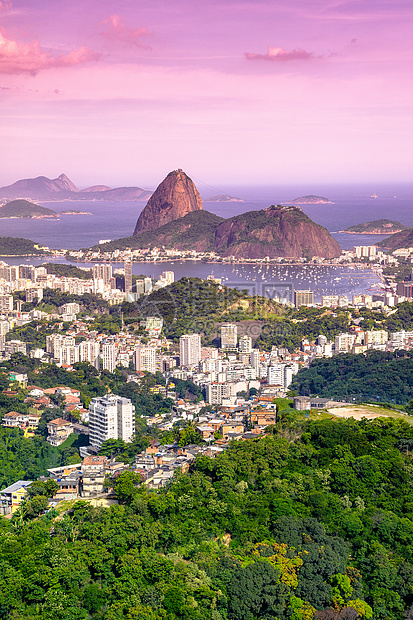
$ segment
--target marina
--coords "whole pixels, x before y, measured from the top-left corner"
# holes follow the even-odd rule
[[[383,284],[376,270],[355,265],[302,265],[292,264],[214,263],[187,260],[163,261],[133,263],[133,275],[151,276],[157,280],[163,271],[174,271],[176,281],[182,277],[206,279],[209,275],[219,279],[224,286],[241,290],[247,290],[250,295],[257,295],[272,298],[282,298],[293,302],[294,290],[308,289],[314,291],[314,301],[320,303],[322,295],[346,295],[350,298],[355,295],[379,290]],[[27,262],[36,266],[46,262],[44,257],[25,259],[21,257],[10,257],[2,259],[10,265],[17,265]],[[93,262],[75,262],[75,266],[91,269]],[[69,264],[64,257],[50,259],[50,262]],[[123,269],[124,262],[112,262],[113,269]]]

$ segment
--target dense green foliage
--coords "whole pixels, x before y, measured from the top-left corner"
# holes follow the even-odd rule
[[[15,327],[6,334],[6,340],[12,340],[17,339],[25,342],[26,344],[27,352],[34,348],[46,348],[46,336],[55,333],[61,332],[61,328],[59,328],[58,324],[53,325],[46,321],[39,321],[35,320],[22,326]]]
[[[41,437],[29,438],[25,438],[19,429],[9,429],[0,427],[0,490],[20,479],[31,480],[35,480],[41,475],[46,475],[46,468],[55,467],[62,464],[62,456],[60,450],[51,446]]]
[[[226,321],[236,321],[256,319],[270,317],[276,319],[283,315],[285,311],[281,305],[262,297],[250,297],[247,292],[222,286],[210,281],[206,281],[196,278],[181,278],[180,280],[145,297],[135,304],[124,303],[122,307],[126,322],[133,322],[148,316],[161,316],[164,321],[164,332],[167,337],[175,341],[182,335],[188,333],[202,333],[206,342],[210,342],[218,337],[217,324]]]
[[[30,240],[22,238],[18,238],[3,236],[5,237],[0,237],[0,256],[40,255],[45,253],[44,251],[36,247],[36,243]]]
[[[76,265],[61,263],[44,263],[41,267],[45,267],[48,273],[57,275],[61,277],[67,277],[83,279],[92,279],[92,269],[85,269],[74,266]]]
[[[406,404],[413,398],[413,351],[397,351],[393,353],[371,350],[362,355],[342,354],[327,358],[322,358],[314,360],[309,368],[300,370],[293,380],[290,389],[296,390],[302,395],[314,395],[338,399],[359,401],[373,401]]]
[[[57,214],[54,210],[44,207],[23,199],[18,199],[7,203],[0,208],[0,218],[7,218],[12,217],[25,218],[48,217],[57,217]]]
[[[199,456],[190,474],[178,474],[168,488],[149,492],[134,473],[126,472],[117,478],[114,487],[121,505],[103,509],[79,502],[61,518],[52,522],[53,516],[13,518],[12,523],[0,518],[0,607],[3,618],[40,619],[121,619],[283,620],[340,619],[403,620],[413,601],[413,557],[410,543],[413,532],[413,470],[409,452],[413,444],[413,428],[403,422],[391,420],[362,421],[305,421],[300,416],[288,422],[282,416],[273,435],[252,441],[232,443],[227,451],[214,459]]]
[[[266,325],[256,343],[257,347],[267,350],[270,350],[272,346],[283,347],[293,350],[299,348],[303,338],[308,338],[309,341],[313,341],[321,334],[325,335],[328,339],[333,339],[339,333],[348,331],[349,323],[349,312],[347,311],[338,309],[334,312],[328,309],[321,312],[319,308],[301,307],[299,310],[291,309],[279,324],[273,323]]]
[[[42,300],[36,300],[31,303],[23,303],[22,311],[29,311],[34,308],[50,313],[55,311],[61,306],[68,303],[78,303],[82,312],[89,314],[97,313],[102,314],[109,313],[110,310],[114,313],[118,309],[111,307],[109,311],[109,303],[98,295],[87,293],[80,295],[71,294],[55,289],[45,288],[43,291],[43,296]],[[18,299],[25,300],[25,291],[18,291],[14,293],[14,297]]]

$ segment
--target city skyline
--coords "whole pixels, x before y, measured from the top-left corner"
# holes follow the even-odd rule
[[[110,0],[64,3],[45,0],[39,4],[25,0],[0,1],[0,95],[5,158],[0,185],[8,185],[18,179],[43,175],[53,178],[64,172],[82,187],[98,183],[152,187],[171,170],[181,167],[190,175],[212,185],[307,183],[409,182],[412,157],[412,90],[407,78],[412,65],[411,27],[413,8],[406,0],[390,1],[254,2],[224,0],[195,6],[184,0],[170,4],[162,0],[137,4],[129,0],[117,3]]]

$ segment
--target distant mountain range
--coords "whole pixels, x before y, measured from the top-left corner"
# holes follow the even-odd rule
[[[137,187],[125,187],[113,188],[103,185],[96,185],[79,190],[76,185],[64,174],[61,175],[55,179],[50,179],[44,176],[33,178],[19,180],[11,185],[0,188],[0,199],[17,199],[19,198],[31,200],[92,200],[121,201],[148,200],[153,192]]]

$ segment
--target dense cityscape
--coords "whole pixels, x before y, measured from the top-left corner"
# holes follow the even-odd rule
[[[353,1],[255,0],[115,2],[0,0],[0,108],[3,156],[0,185],[0,620],[413,620],[413,280],[412,87],[412,6],[407,0]]]

